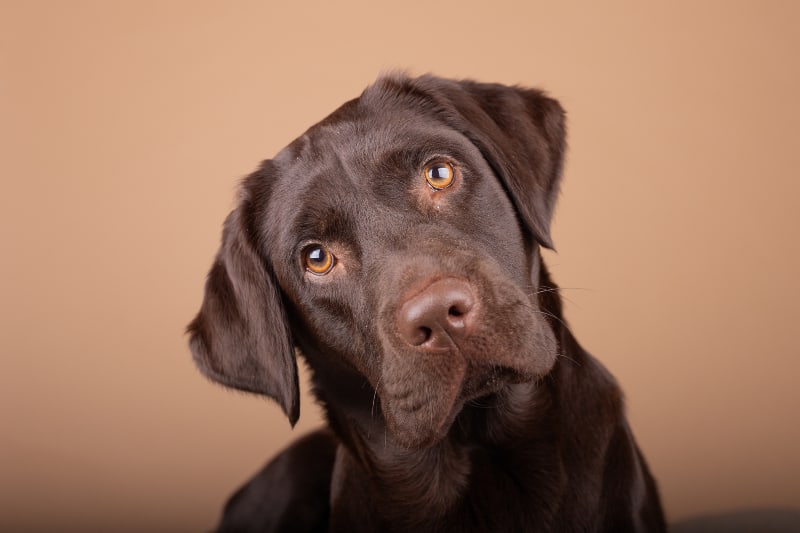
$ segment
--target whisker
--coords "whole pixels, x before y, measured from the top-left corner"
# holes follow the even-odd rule
[[[540,287],[539,289],[529,295],[536,296],[540,294],[548,293],[553,292],[559,292],[567,290],[573,290],[592,291],[592,289],[579,287]],[[577,306],[575,301],[562,294],[559,295],[563,300],[568,302],[573,305]]]
[[[555,315],[547,311],[534,308],[532,305],[522,302],[519,304],[528,308],[533,312],[542,314],[550,317],[556,320],[566,329],[571,332],[569,327],[562,319]]]
[[[373,399],[372,400],[371,413],[371,417],[374,418],[375,416],[375,409],[377,394],[377,390],[380,384],[380,382],[382,378],[382,376],[380,376],[376,385],[374,389]]]
[[[483,403],[481,400],[484,398],[477,398],[470,401],[466,403],[471,407],[482,409],[493,409],[498,406],[495,404]]]
[[[572,290],[593,291],[589,288],[577,287],[541,287],[533,293],[534,295],[542,293],[553,292],[568,290]]]
[[[563,353],[558,352],[556,353],[557,357],[561,357],[566,359],[570,361],[575,365],[579,367],[581,366],[581,363]]]

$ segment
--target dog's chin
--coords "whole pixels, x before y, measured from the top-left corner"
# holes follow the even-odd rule
[[[425,352],[391,351],[385,354],[382,363],[382,376],[380,380],[378,393],[382,412],[391,436],[398,445],[409,448],[421,448],[429,446],[443,438],[460,407],[460,398],[468,372],[468,362],[457,350],[433,355]]]
[[[463,407],[463,402],[457,401],[443,417],[431,417],[433,409],[420,410],[413,413],[395,413],[386,417],[387,427],[394,442],[401,447],[409,449],[425,449],[434,446],[446,437],[453,422]]]
[[[494,369],[480,373],[467,371],[453,394],[446,393],[454,390],[450,387],[444,386],[434,388],[428,397],[415,395],[416,401],[412,404],[383,397],[381,404],[388,431],[396,444],[406,449],[425,449],[434,446],[446,437],[456,419],[466,404],[498,393],[510,385],[533,382],[537,376],[533,374],[524,373],[511,369]]]

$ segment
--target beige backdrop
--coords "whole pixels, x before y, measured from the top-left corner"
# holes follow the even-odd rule
[[[797,332],[800,315],[800,175],[800,4],[793,2],[593,2],[567,8],[532,2],[396,2],[393,8],[370,2],[72,2],[4,2],[0,8],[0,254],[0,530],[199,530],[211,528],[227,495],[277,449],[321,422],[318,408],[304,395],[301,420],[294,433],[273,403],[211,385],[193,367],[182,331],[201,303],[202,287],[239,179],[388,68],[537,86],[550,90],[568,108],[571,146],[554,234],[559,253],[545,257],[566,290],[568,318],[579,339],[617,375],[626,390],[632,425],[658,479],[669,517],[756,506],[800,506],[800,441]]]

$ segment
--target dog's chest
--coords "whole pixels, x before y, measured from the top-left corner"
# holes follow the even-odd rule
[[[404,461],[396,461],[367,473],[351,454],[340,447],[333,473],[331,492],[331,531],[512,531],[529,530],[532,524],[552,524],[554,510],[540,505],[541,501],[555,501],[558,487],[563,486],[560,472],[536,467],[530,457],[504,449],[484,450],[450,450],[417,457],[406,456]]]

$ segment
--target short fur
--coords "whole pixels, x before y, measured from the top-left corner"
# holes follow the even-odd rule
[[[330,428],[291,445],[234,496],[226,508],[220,531],[659,531],[666,530],[656,487],[625,419],[622,394],[612,375],[580,346],[565,325],[558,291],[541,260],[539,247],[552,247],[550,227],[565,151],[565,116],[560,104],[537,90],[431,77],[386,76],[308,131],[243,181],[239,204],[225,222],[222,245],[207,282],[203,308],[189,327],[195,363],[212,381],[274,398],[294,425],[300,413],[295,349],[305,358],[312,371],[313,392],[324,408]],[[322,276],[305,269],[302,255],[309,245],[327,247],[336,258],[332,271]],[[425,182],[425,165],[439,160],[453,165],[456,180],[440,191]]]

